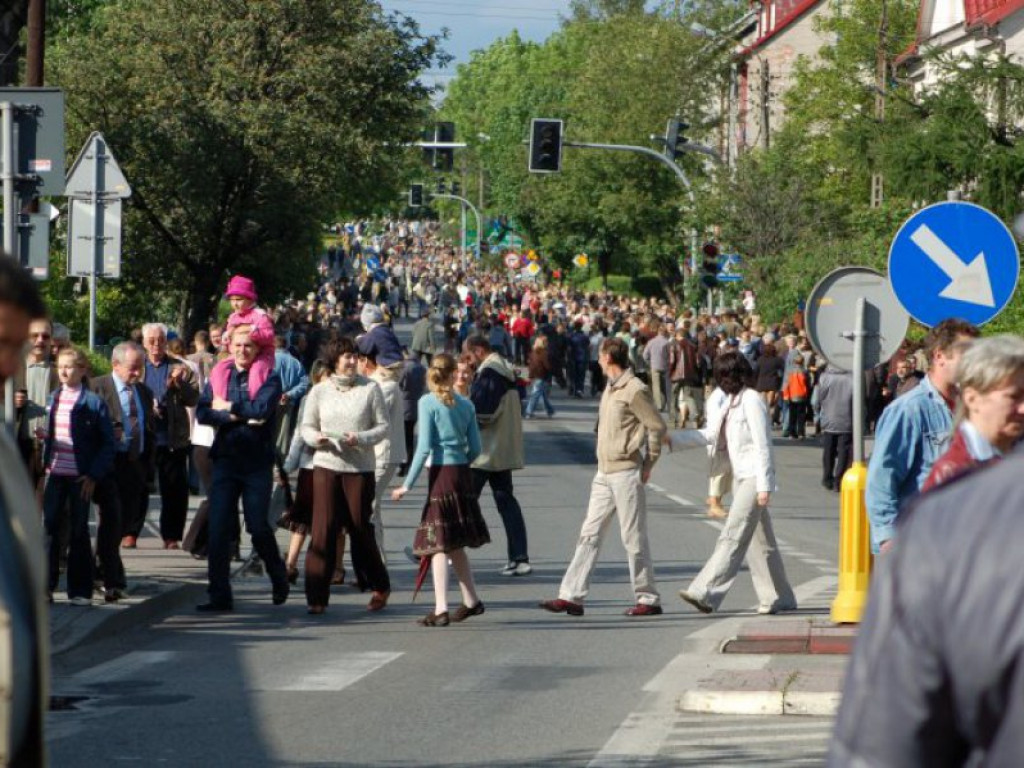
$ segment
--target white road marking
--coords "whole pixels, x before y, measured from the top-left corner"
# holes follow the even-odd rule
[[[665,493],[665,489],[658,485],[649,481],[646,485],[652,490],[659,493]]]
[[[71,681],[77,685],[89,685],[109,682],[130,677],[146,667],[170,661],[180,654],[173,651],[136,651],[79,672],[71,677]]]
[[[745,615],[710,622],[703,628],[687,635],[687,640],[706,641],[707,652],[684,652],[676,656],[641,689],[648,694],[637,710],[627,716],[603,747],[588,764],[588,768],[622,768],[626,766],[641,766],[654,760],[665,746],[675,746],[676,742],[669,740],[674,724],[692,720],[677,710],[676,703],[681,692],[707,674],[710,668],[756,669],[764,666],[771,657],[767,655],[723,655],[717,652],[720,643],[732,636],[749,617]],[[832,576],[820,576],[794,588],[798,603],[803,604],[836,586],[837,579]],[[782,741],[800,738],[798,734],[777,739]]]
[[[317,669],[297,674],[282,669],[276,676],[271,676],[267,681],[254,686],[254,690],[288,692],[335,692],[343,690],[382,667],[405,654],[398,652],[357,652],[344,654],[316,665]]]
[[[677,495],[673,494],[666,494],[666,497],[679,505],[688,507],[697,506],[697,503],[686,499]]]

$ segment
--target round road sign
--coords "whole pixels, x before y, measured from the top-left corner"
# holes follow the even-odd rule
[[[867,370],[889,359],[896,351],[904,339],[909,322],[909,316],[894,295],[888,280],[875,270],[853,266],[836,269],[821,279],[811,292],[806,305],[806,320],[807,334],[813,348],[831,364],[845,372],[853,369],[853,332],[856,320],[856,302],[861,296],[866,299],[865,315],[864,366]]]

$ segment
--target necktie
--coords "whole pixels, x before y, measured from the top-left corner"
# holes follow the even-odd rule
[[[138,456],[141,442],[139,433],[138,412],[134,389],[130,386],[126,386],[124,389],[128,396],[129,406],[128,421],[129,429],[129,453],[133,458]]]

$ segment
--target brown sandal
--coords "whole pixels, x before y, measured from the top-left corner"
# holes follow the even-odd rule
[[[385,592],[375,591],[372,596],[367,606],[367,610],[371,612],[376,612],[382,610],[386,607],[390,592]]]
[[[310,605],[307,610],[308,614],[313,615],[320,615],[324,614],[326,606],[320,605]]]
[[[439,626],[448,626],[450,622],[449,614],[447,611],[440,614],[436,614],[432,612],[417,621],[418,624],[422,626],[434,627]]]

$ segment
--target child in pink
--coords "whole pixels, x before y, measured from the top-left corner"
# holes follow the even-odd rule
[[[258,348],[258,355],[249,372],[248,381],[249,394],[252,399],[273,371],[275,363],[274,325],[266,312],[256,306],[257,296],[253,279],[237,275],[230,279],[224,296],[231,302],[234,311],[228,319],[224,338],[229,344],[232,331],[239,326],[251,327],[250,338]],[[213,395],[221,399],[227,399],[230,374],[234,361],[229,357],[216,364],[210,375],[210,382]]]

